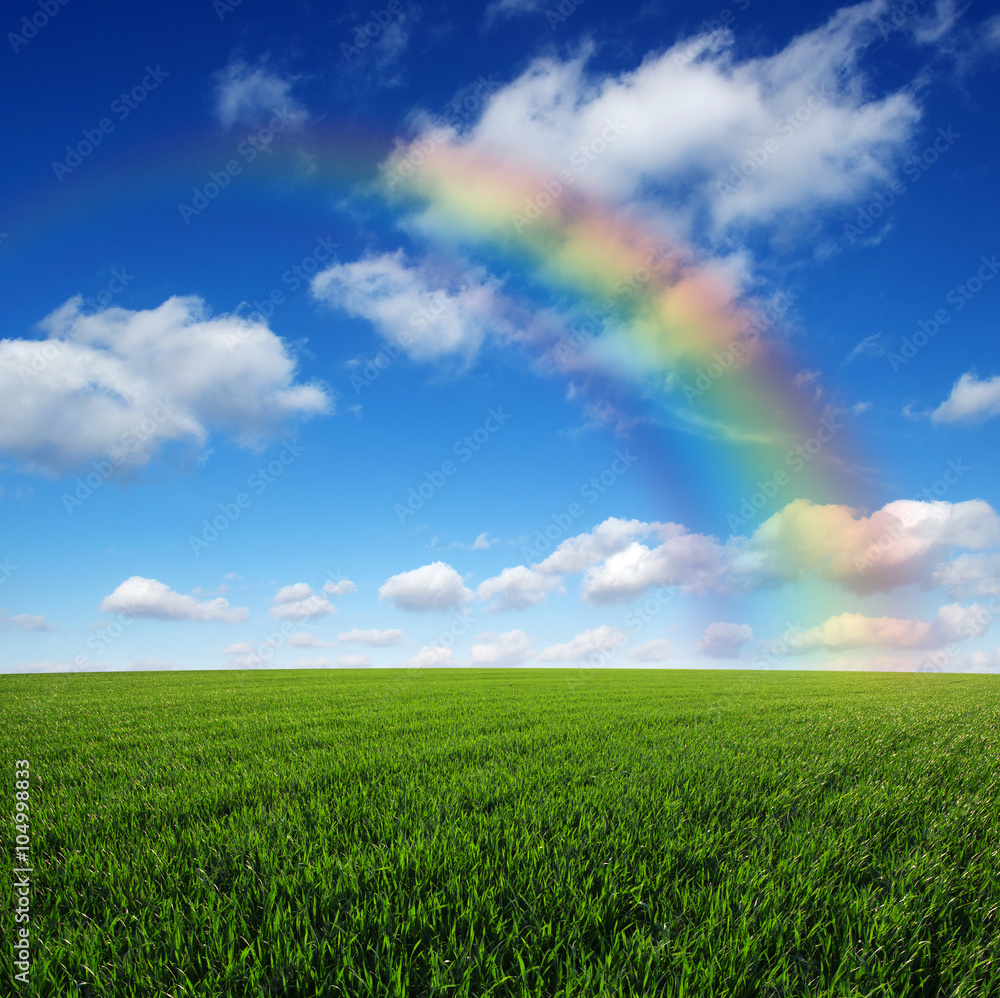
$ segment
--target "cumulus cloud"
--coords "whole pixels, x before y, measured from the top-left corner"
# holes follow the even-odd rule
[[[937,649],[954,642],[974,637],[984,633],[992,620],[992,615],[986,607],[975,604],[965,608],[958,604],[950,604],[940,608],[936,619],[930,622],[886,617],[871,617],[858,613],[845,613],[830,618],[819,625],[785,640],[789,654],[801,654],[818,650],[839,651],[873,647],[891,649]]]
[[[931,419],[935,422],[944,423],[967,422],[981,422],[1000,414],[1000,375],[981,382],[974,372],[967,372],[956,381],[948,398],[932,412]]]
[[[589,531],[567,539],[560,544],[553,553],[536,566],[537,570],[544,573],[573,574],[582,572],[608,557],[625,549],[636,539],[657,533],[665,527],[659,523],[646,523],[635,519],[629,520],[610,517]]]
[[[0,609],[0,631],[50,631],[55,629],[46,620],[45,615],[36,615],[22,614],[7,616],[4,610]]]
[[[291,418],[306,418],[331,411],[333,401],[318,384],[296,384],[296,362],[281,339],[261,323],[235,315],[210,316],[204,301],[196,297],[172,297],[157,308],[137,312],[117,307],[85,315],[79,295],[50,314],[39,326],[47,334],[43,340],[0,339],[0,451],[18,460],[26,469],[55,475],[79,470],[94,460],[110,475],[115,469],[142,467],[167,444],[204,445],[210,430],[229,433],[240,446],[256,447],[280,432]]]
[[[538,654],[538,661],[583,661],[596,654],[612,652],[627,641],[627,636],[621,629],[602,625],[596,628],[586,630],[567,643],[551,645]]]
[[[600,197],[620,201],[640,198],[650,189],[668,195],[682,188],[690,221],[706,211],[719,231],[734,226],[815,212],[836,204],[853,204],[862,192],[889,179],[895,161],[912,136],[921,113],[908,86],[877,97],[859,64],[865,49],[884,40],[873,15],[880,5],[866,2],[836,11],[825,24],[792,40],[784,49],[767,56],[738,58],[730,31],[707,33],[646,57],[635,70],[604,75],[590,69],[593,47],[567,59],[551,55],[536,59],[518,78],[492,96],[478,122],[454,141],[488,156],[513,157],[548,178],[580,160],[575,183]],[[757,162],[744,169],[750,150],[761,150]]]
[[[260,126],[279,110],[293,125],[300,125],[308,118],[307,112],[293,99],[291,91],[296,79],[284,78],[267,68],[263,63],[253,66],[240,59],[234,59],[214,76],[214,108],[216,116],[225,129],[235,125]]]
[[[378,647],[398,645],[404,640],[404,632],[400,629],[376,630],[378,629],[366,630],[355,628],[349,631],[339,634],[337,640],[342,643],[358,643]]]
[[[473,597],[473,593],[465,587],[459,574],[455,569],[443,562],[438,561],[417,569],[392,576],[379,589],[380,599],[394,604],[397,608],[408,611],[420,611],[460,609]]]
[[[486,580],[477,588],[477,595],[484,601],[494,601],[486,608],[491,611],[520,610],[543,602],[549,592],[562,590],[558,579],[524,566],[505,568],[498,576]]]
[[[753,639],[753,630],[749,625],[723,622],[716,622],[707,626],[703,632],[696,646],[696,651],[700,654],[715,658],[722,658],[733,659],[738,657],[743,647]]]
[[[103,612],[121,613],[131,616],[166,620],[213,621],[237,623],[249,618],[249,609],[240,607],[231,607],[224,597],[201,601],[191,596],[177,593],[158,580],[134,576],[122,583],[108,596],[101,601],[100,608]]]
[[[857,594],[888,590],[909,584],[931,586],[935,567],[950,550],[957,548],[973,551],[1000,546],[1000,520],[989,504],[979,499],[962,502],[897,500],[866,517],[850,507],[839,505],[819,505],[798,498],[757,528],[749,545],[759,557],[761,570],[781,581],[794,581],[811,572]]]
[[[427,360],[453,354],[468,357],[474,355],[488,334],[498,329],[499,283],[479,268],[469,267],[458,273],[439,272],[430,263],[408,264],[400,250],[344,264],[336,264],[312,278],[312,293],[316,298],[357,317],[367,319],[387,341],[403,349],[414,359]]]
[[[323,587],[323,591],[331,596],[338,596],[345,595],[357,592],[357,587],[355,583],[350,580],[343,579],[338,581],[328,580]]]
[[[651,662],[660,662],[670,660],[674,655],[674,648],[672,642],[667,639],[653,639],[637,646],[631,650],[629,657],[634,661]]]
[[[274,618],[294,621],[317,620],[334,613],[336,608],[326,599],[315,593],[309,584],[302,582],[280,588],[273,598],[273,605],[269,612]]]
[[[470,651],[470,664],[480,666],[517,666],[533,656],[530,650],[530,639],[522,630],[513,630],[498,634],[491,632],[478,636]]]
[[[272,599],[275,604],[281,604],[300,601],[312,595],[313,591],[311,586],[304,582],[281,587]]]
[[[449,667],[455,665],[453,648],[431,645],[425,645],[420,651],[400,664],[404,667]]]
[[[945,588],[952,599],[963,599],[1000,593],[1000,553],[989,553],[963,554],[953,560],[942,563],[935,568],[933,575],[934,584]]]

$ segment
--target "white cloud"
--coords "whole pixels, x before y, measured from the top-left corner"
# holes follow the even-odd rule
[[[367,319],[386,340],[399,346],[415,359],[425,360],[456,353],[471,358],[489,333],[497,328],[499,284],[481,269],[469,267],[457,273],[438,272],[431,264],[408,265],[400,251],[345,264],[336,264],[313,277],[312,290],[315,297],[354,316]]]
[[[542,603],[551,591],[563,591],[558,579],[523,566],[505,568],[498,576],[486,580],[478,586],[477,594],[484,601],[494,600],[487,608],[492,611],[518,610]]]
[[[535,60],[520,77],[492,96],[478,122],[458,141],[485,156],[515,157],[547,179],[566,169],[576,170],[576,183],[601,197],[621,201],[636,198],[650,188],[669,195],[683,188],[688,221],[706,210],[718,231],[748,222],[773,222],[779,215],[790,219],[838,204],[852,204],[875,183],[887,181],[895,161],[912,136],[920,113],[908,86],[878,97],[858,63],[867,46],[884,41],[873,15],[883,9],[877,1],[840,9],[823,25],[792,40],[784,49],[768,56],[739,58],[734,37],[728,30],[687,40],[664,52],[648,55],[634,71],[604,75],[588,70],[593,47],[568,60],[549,55]],[[608,141],[608,122],[615,124],[619,134]]]
[[[103,612],[120,613],[132,616],[165,620],[216,621],[228,623],[237,623],[248,619],[249,609],[240,607],[231,607],[224,597],[199,602],[192,596],[179,594],[160,581],[137,576],[133,576],[122,583],[108,596],[102,600],[100,608]]]
[[[425,645],[420,651],[400,664],[404,667],[424,667],[428,668],[439,667],[449,667],[455,665],[453,649],[448,647]]]
[[[738,657],[742,648],[753,638],[753,631],[749,625],[724,622],[717,622],[708,625],[704,630],[696,646],[697,653],[716,658],[724,658],[733,659]]]
[[[932,586],[934,569],[949,550],[959,548],[973,551],[1000,546],[1000,520],[990,505],[980,499],[961,502],[902,500],[891,502],[869,516],[843,505],[820,505],[798,498],[761,525],[752,537],[747,547],[758,557],[761,572],[779,581],[794,581],[812,571],[854,593],[886,591],[905,585]]]
[[[936,649],[957,641],[974,637],[984,633],[992,620],[992,615],[986,608],[976,604],[966,608],[958,604],[950,604],[940,608],[936,619],[932,622],[886,617],[869,617],[859,613],[845,613],[829,618],[821,624],[787,640],[790,654],[800,654],[818,650],[837,651],[874,647],[893,649]]]
[[[980,422],[1000,414],[1000,375],[981,382],[974,372],[967,372],[956,381],[948,398],[937,407],[931,414],[932,421],[942,423],[965,422]]]
[[[535,567],[538,572],[560,574],[576,574],[592,567],[604,559],[625,549],[637,538],[657,533],[665,527],[659,523],[645,523],[636,519],[628,520],[611,517],[599,524],[590,531],[569,538],[561,543],[554,552]]]
[[[338,596],[345,595],[357,592],[357,586],[353,581],[344,579],[336,582],[332,580],[327,581],[323,587],[324,592],[331,596]]]
[[[281,587],[272,599],[275,604],[280,604],[300,601],[314,594],[312,588],[309,584],[303,582]]]
[[[4,611],[0,608],[0,631],[50,631],[55,629],[46,620],[44,615],[38,615],[20,614],[7,617]]]
[[[455,541],[450,546],[472,551],[486,550],[499,542],[499,538],[490,538],[487,531],[477,535],[471,544]]]
[[[629,656],[633,661],[654,662],[660,662],[670,660],[674,655],[674,648],[672,642],[667,639],[652,639],[632,649]]]
[[[705,535],[688,533],[685,528],[671,523],[664,528],[665,540],[654,548],[635,542],[587,571],[583,580],[583,597],[592,604],[626,603],[652,586],[679,586],[688,591],[702,593],[710,589],[723,588],[732,554],[714,538]]]
[[[0,339],[0,451],[18,459],[27,469],[56,475],[78,470],[96,460],[95,469],[105,478],[117,468],[142,466],[167,444],[204,445],[210,429],[229,432],[240,446],[258,447],[294,417],[306,418],[331,411],[331,398],[316,384],[295,384],[296,362],[282,341],[263,324],[233,315],[210,316],[202,299],[173,297],[155,309],[140,311],[115,308],[84,315],[79,295],[53,312],[40,324],[45,340]]]
[[[337,640],[342,643],[359,643],[377,647],[397,645],[403,642],[404,634],[401,629],[375,630],[363,630],[356,628],[349,631],[339,634]]]
[[[1000,518],[982,499],[962,502],[897,500],[869,515],[843,505],[820,505],[798,498],[774,514],[750,536],[732,535],[723,543],[713,536],[691,533],[682,525],[610,518],[592,530],[563,541],[552,555],[535,566],[513,566],[478,586],[480,599],[497,599],[491,609],[516,609],[540,603],[559,578],[554,572],[583,573],[581,589],[584,600],[596,605],[630,602],[652,587],[676,587],[688,593],[739,593],[791,583],[812,574],[858,594],[889,591],[907,584],[929,589],[937,585],[959,586],[956,572],[971,570],[968,562],[958,562],[950,576],[943,560],[956,550],[981,551],[1000,546]],[[637,537],[658,539],[659,544],[639,543]],[[971,596],[991,589],[966,590]],[[991,581],[983,575],[981,586],[988,587]],[[958,464],[954,473],[965,473]]]
[[[498,634],[492,633],[479,635],[476,642],[472,645],[470,655],[470,664],[480,666],[518,666],[531,657],[530,640],[522,630],[513,630]]]
[[[304,599],[284,601],[270,608],[270,615],[278,619],[297,621],[315,621],[335,613],[335,607],[323,597],[317,594],[313,594]]]
[[[938,565],[933,572],[933,581],[935,585],[946,588],[949,596],[954,599],[963,599],[1000,593],[1000,553],[963,554],[952,560]]]
[[[419,611],[461,609],[474,595],[464,585],[461,577],[455,569],[443,562],[438,561],[417,569],[392,576],[379,588],[380,600],[391,602],[398,608],[408,611]]]
[[[627,635],[620,629],[602,625],[596,628],[586,630],[567,643],[552,645],[542,651],[538,656],[538,661],[580,661],[585,660],[596,654],[612,652],[627,641]]]
[[[335,643],[326,640],[305,632],[298,632],[289,636],[288,640],[288,644],[293,647],[306,648],[319,648],[334,647]]]
[[[236,125],[259,126],[279,110],[294,125],[300,125],[308,118],[307,112],[292,98],[291,90],[296,80],[283,78],[260,64],[252,66],[239,59],[234,59],[214,76],[214,99],[216,116],[225,129]]]

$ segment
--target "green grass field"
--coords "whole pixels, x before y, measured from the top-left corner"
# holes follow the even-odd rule
[[[0,969],[0,993],[51,996],[600,996],[1000,996],[1000,686],[995,676],[699,671],[579,671],[493,669],[99,674],[1,677],[4,791],[13,814],[15,760],[30,759],[31,985],[15,982],[9,945]],[[4,842],[11,869],[15,830],[8,820]],[[10,906],[4,911],[5,943],[16,931]]]

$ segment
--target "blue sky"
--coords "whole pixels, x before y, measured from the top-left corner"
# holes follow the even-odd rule
[[[1000,413],[997,106],[1000,18],[986,6],[951,3],[610,5],[501,0],[484,5],[285,5],[252,0],[93,8],[71,2],[20,4],[6,13],[0,71],[6,102],[0,249],[5,311],[0,358],[0,670],[501,665],[995,670],[1000,667],[1000,527],[995,447]],[[680,270],[641,277],[639,291],[604,302],[581,275],[602,252],[613,278],[653,246],[666,246]],[[752,359],[708,377],[704,408],[681,391],[710,365],[733,317],[758,317]],[[711,289],[704,323],[652,326],[653,348],[642,348],[642,316],[674,314],[686,281]],[[547,242],[503,212],[504,198],[544,190],[566,187],[539,210]],[[801,471],[781,457],[812,445]]]

